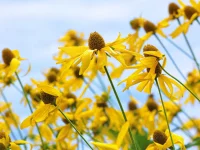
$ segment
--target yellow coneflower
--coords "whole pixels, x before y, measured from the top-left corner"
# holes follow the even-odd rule
[[[171,147],[172,145],[169,135],[169,131],[167,130],[164,132],[159,130],[155,130],[153,134],[153,139],[154,143],[149,145],[147,148],[147,150],[164,150]],[[172,133],[173,141],[174,139],[174,144],[178,144],[180,146],[181,150],[186,150],[185,146],[184,145],[184,139],[180,136],[176,134]]]
[[[132,67],[133,68],[137,68],[137,70],[132,74],[128,77],[119,83],[126,82],[126,86],[124,90],[128,89],[131,86],[139,83],[137,90],[146,92],[146,93],[150,94],[155,79],[158,79],[159,84],[161,89],[166,96],[171,99],[179,99],[183,94],[183,89],[181,85],[180,85],[174,80],[162,74],[161,73],[166,63],[166,59],[163,57],[164,55],[160,53],[158,49],[155,47],[151,45],[148,45],[144,47],[144,55],[145,57],[140,60],[139,59],[140,63]],[[178,87],[179,91],[180,89],[179,93],[175,93],[174,90],[173,85],[177,87]],[[159,63],[159,60],[164,59],[162,67],[162,69]]]
[[[80,63],[82,63],[79,74],[83,74],[90,64],[95,57],[97,58],[96,67],[96,68],[102,72],[105,72],[104,67],[105,66],[107,66],[107,55],[110,55],[116,59],[122,64],[125,66],[127,66],[126,65],[123,58],[122,58],[120,54],[123,52],[123,53],[127,53],[134,54],[138,56],[139,56],[139,54],[132,52],[128,51],[122,43],[123,43],[128,39],[126,38],[121,38],[120,34],[117,39],[113,42],[109,43],[106,44],[102,36],[97,32],[93,32],[92,34],[91,32],[88,42],[88,46],[70,47],[60,47],[60,48],[62,51],[70,56],[70,58],[63,60],[59,60],[58,63],[63,63],[65,69],[64,69],[62,74],[65,74],[72,65],[76,66]]]
[[[1,71],[5,72],[6,76],[10,76],[11,75],[16,71],[17,71],[18,67],[19,67],[20,63],[21,60],[25,60],[25,59],[20,57],[20,54],[18,50],[11,50],[8,48],[4,48],[2,51],[2,58],[4,63],[2,64],[0,64],[0,67]]]

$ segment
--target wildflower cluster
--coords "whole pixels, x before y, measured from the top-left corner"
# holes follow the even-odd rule
[[[21,57],[19,51],[6,48],[2,49],[2,60],[0,74],[1,93],[3,102],[0,103],[0,113],[1,117],[0,126],[0,149],[5,150],[10,149],[14,150],[25,149],[64,150],[89,149],[110,150],[158,150],[196,148],[200,148],[200,119],[191,117],[189,112],[182,107],[189,103],[193,104],[199,100],[200,92],[200,70],[198,60],[195,55],[186,35],[189,29],[194,22],[199,23],[198,18],[200,15],[200,3],[194,0],[190,0],[191,5],[186,5],[181,0],[177,0],[179,4],[174,3],[170,3],[168,8],[169,12],[168,16],[156,24],[142,17],[135,18],[130,21],[130,25],[134,32],[124,36],[119,33],[118,37],[111,42],[105,41],[103,35],[95,31],[90,33],[89,37],[85,39],[84,34],[73,30],[68,30],[66,34],[58,40],[63,44],[58,48],[58,52],[53,58],[56,64],[44,73],[44,80],[39,80],[31,78],[29,84],[23,84],[20,76],[21,70],[20,65],[21,61],[26,59]],[[162,42],[160,36],[174,45],[174,49],[178,48],[192,60],[196,64],[196,68],[188,73],[187,77],[182,73],[171,54]],[[23,120],[20,115],[13,111],[11,102],[7,98],[4,92],[10,86],[15,87],[22,95],[21,103],[30,110],[30,114],[23,114]],[[172,21],[178,21],[178,27],[169,34],[174,39],[182,33],[185,41],[188,46],[188,52],[181,49],[162,29],[169,27]],[[165,69],[168,58],[185,81],[183,83]],[[135,85],[138,92],[147,93],[144,104],[140,98],[136,99],[135,95],[131,94]],[[125,84],[124,91],[128,91],[127,97],[122,97],[120,90],[116,90],[116,80],[119,86]],[[158,45],[144,43],[153,35],[162,48],[158,49]],[[143,28],[146,34],[141,37],[140,32]],[[187,120],[181,120],[184,114]],[[177,131],[183,133],[178,136]],[[190,139],[184,142],[185,137]],[[128,109],[123,109],[126,104]],[[191,133],[191,128],[195,131]],[[31,71],[29,67],[28,73]],[[153,88],[157,88],[156,92]],[[184,18],[183,22],[180,21]]]

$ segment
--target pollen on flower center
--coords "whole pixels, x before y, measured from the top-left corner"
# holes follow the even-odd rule
[[[156,130],[155,132],[154,130],[153,138],[154,142],[158,143],[162,145],[167,141],[167,137],[164,132],[160,131],[161,130]]]
[[[5,64],[9,66],[13,58],[15,57],[11,50],[8,48],[4,48],[2,51],[2,55],[3,61]]]
[[[184,8],[184,12],[188,20],[189,19],[194,15],[192,14],[198,13],[196,9],[191,6],[185,6]]]
[[[151,32],[155,32],[157,28],[158,27],[154,26],[156,25],[151,22],[147,20],[144,22],[144,29],[146,33]]]
[[[173,15],[178,14],[178,10],[181,8],[175,3],[170,3],[168,9],[170,15]]]
[[[97,32],[93,32],[92,34],[91,32],[88,42],[89,47],[91,50],[95,50],[95,49],[99,50],[105,47],[105,43],[103,37]]]
[[[57,97],[49,94],[42,91],[40,94],[42,101],[46,104],[55,104],[56,100]]]

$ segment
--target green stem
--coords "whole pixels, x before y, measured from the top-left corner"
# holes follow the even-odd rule
[[[199,71],[200,73],[200,67],[198,63],[192,48],[187,37],[185,33],[183,33],[184,38],[192,55],[193,59],[194,60]],[[178,23],[181,27],[181,23],[178,17],[177,19]]]
[[[199,129],[198,125],[196,123],[193,118],[192,118],[182,109],[181,108],[181,107],[172,100],[170,98],[170,100],[173,104],[177,106],[178,109],[179,107],[180,112],[182,112],[191,122],[192,120],[193,125],[198,129]]]
[[[97,71],[97,78],[99,81],[101,85],[103,90],[106,91],[107,88],[106,87],[104,83],[101,78],[101,77]]]
[[[169,132],[171,141],[172,143],[173,150],[175,150],[174,143],[172,136],[171,131],[169,124],[168,118],[166,112],[166,111],[162,97],[161,91],[158,83],[157,78],[156,79],[156,83],[159,93],[161,100],[162,106],[164,113],[165,118]]]
[[[24,89],[24,87],[19,77],[17,72],[15,72],[15,74],[18,80],[24,95],[27,102],[30,110],[31,112],[32,113],[33,113],[33,109],[32,108],[29,100],[26,92]],[[39,134],[42,145],[42,148],[44,146],[44,142],[40,131],[39,128],[38,124],[36,122],[36,127]]]
[[[21,131],[19,128],[17,121],[9,105],[9,103],[6,97],[3,92],[2,90],[1,92],[3,99],[7,106],[9,110],[10,115],[11,113],[12,120],[13,120],[15,125],[17,128],[17,130],[19,134],[21,139],[24,139]],[[28,146],[24,145],[24,148],[27,149],[27,147]]]
[[[88,86],[89,90],[95,95],[96,93],[91,86]],[[89,84],[84,78],[83,80],[86,85],[88,85]]]
[[[199,26],[200,24],[200,23],[198,19],[198,17],[196,20],[198,24]]]
[[[104,68],[106,72],[108,78],[113,90],[116,97],[118,103],[120,107],[124,120],[127,121],[127,117],[126,116],[122,105],[118,95],[115,88],[111,78],[108,71],[106,66],[104,66]],[[128,131],[131,138],[132,143],[134,146],[136,150],[137,148],[136,143],[135,142],[131,131],[129,127],[129,130]]]
[[[156,35],[158,34],[154,34],[154,35],[165,51],[174,65],[177,70],[183,78],[185,81],[186,79],[185,77],[175,62],[173,58],[164,45],[161,41],[160,38]]]
[[[85,142],[90,148],[92,150],[93,150],[93,149],[89,143],[87,141],[78,130],[75,126],[70,120],[69,118],[68,120],[68,118],[59,107],[55,104],[54,104],[56,108],[57,106],[57,108],[63,116],[70,124],[79,135]]]
[[[200,103],[200,99],[187,87],[180,81],[176,78],[170,74],[160,65],[160,66],[165,73],[167,74],[179,83],[189,91]]]
[[[168,37],[166,38],[167,40],[168,41],[173,45],[184,54],[186,55],[184,56],[186,56],[192,60],[193,60],[192,56],[191,56],[185,51],[174,42],[169,38]]]
[[[184,132],[185,130],[185,134],[192,139],[193,139],[191,134],[187,129],[186,131],[184,127],[182,127],[182,131]],[[177,119],[180,123],[182,126],[184,123],[178,115],[178,113],[176,117]]]

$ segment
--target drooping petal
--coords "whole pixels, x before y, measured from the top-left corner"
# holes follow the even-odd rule
[[[43,84],[37,84],[38,88],[39,88],[44,92],[51,95],[56,96],[60,96],[61,95],[60,91],[56,89],[49,85]]]
[[[82,75],[87,68],[89,67],[92,57],[92,56],[94,52],[93,50],[88,50],[84,52],[81,58],[82,65],[81,65],[79,74]]]
[[[77,46],[79,47],[75,46],[71,46],[73,47],[59,47],[60,51],[61,50],[65,53],[72,57],[83,54],[88,48],[89,47],[83,46]]]
[[[115,144],[109,144],[97,142],[91,142],[92,144],[99,148],[101,149],[99,150],[119,150],[118,146]]]
[[[122,127],[118,135],[116,142],[117,146],[120,147],[123,141],[124,140],[129,128],[129,122],[127,121]]]

